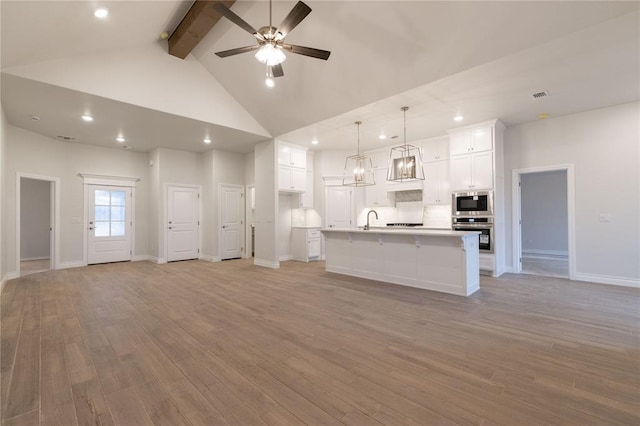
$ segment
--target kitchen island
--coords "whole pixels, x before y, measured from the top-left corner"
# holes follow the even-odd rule
[[[477,232],[438,230],[391,229],[377,228],[368,230],[347,228],[322,228],[325,244],[326,270],[331,272],[453,294],[467,296],[479,290],[479,245]]]

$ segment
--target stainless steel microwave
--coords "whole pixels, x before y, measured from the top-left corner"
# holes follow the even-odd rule
[[[493,192],[489,191],[478,191],[474,192],[452,192],[452,216],[458,217],[463,216],[493,216],[494,212]]]

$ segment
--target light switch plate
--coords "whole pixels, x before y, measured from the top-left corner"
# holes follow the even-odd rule
[[[599,222],[602,222],[607,223],[611,222],[611,214],[599,214]]]

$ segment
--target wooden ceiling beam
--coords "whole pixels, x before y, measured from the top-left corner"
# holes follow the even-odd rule
[[[213,8],[214,3],[221,3],[230,8],[235,2],[235,0],[221,1],[206,1],[196,0],[175,30],[168,39],[168,50],[171,55],[184,59],[206,35],[221,17]]]

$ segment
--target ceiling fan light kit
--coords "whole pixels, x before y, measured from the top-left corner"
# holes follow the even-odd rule
[[[357,150],[357,154],[346,158],[342,185],[357,187],[375,185],[375,178],[373,166],[371,158],[365,155],[360,155],[360,135],[359,130],[361,121],[356,121],[355,123],[358,127]]]
[[[405,106],[401,108],[404,115],[404,141],[403,145],[391,148],[388,165],[387,176],[387,181],[404,182],[408,181],[423,180],[425,179],[421,153],[420,149],[412,145],[407,144],[406,131],[406,111],[410,108]]]
[[[284,75],[282,64],[286,59],[285,50],[289,52],[319,59],[327,60],[331,52],[303,46],[285,44],[284,40],[287,34],[292,30],[311,12],[311,8],[301,1],[296,4],[277,28],[272,26],[272,1],[269,0],[269,25],[257,30],[241,18],[222,3],[216,3],[213,7],[218,13],[254,36],[257,41],[257,45],[242,47],[216,52],[216,55],[222,58],[256,50],[255,58],[267,66],[267,72],[266,83],[269,87],[273,87],[273,79]]]

